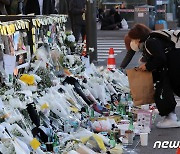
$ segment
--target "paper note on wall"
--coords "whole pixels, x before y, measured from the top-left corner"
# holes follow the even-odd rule
[[[138,13],[138,17],[144,17],[144,13]]]
[[[13,74],[14,68],[15,70],[16,56],[12,56],[10,55],[4,54],[4,58],[3,56],[4,61],[4,65],[5,71],[7,75],[12,74]]]

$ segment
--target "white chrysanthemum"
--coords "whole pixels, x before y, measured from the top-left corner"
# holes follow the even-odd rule
[[[63,38],[61,37],[59,37],[59,43],[62,44],[63,44]]]
[[[68,61],[70,66],[72,66],[75,62],[74,56],[72,55],[67,55],[66,57],[66,61]]]
[[[68,41],[71,42],[75,42],[75,38],[74,35],[68,35],[67,38]]]
[[[94,48],[89,48],[90,53],[91,52],[94,52]]]
[[[62,46],[61,49],[61,50],[65,56],[67,54],[67,50],[66,46]]]

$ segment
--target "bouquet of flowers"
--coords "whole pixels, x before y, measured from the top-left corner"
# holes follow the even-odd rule
[[[64,42],[67,47],[71,48],[75,48],[76,46],[75,38],[73,34],[71,33],[73,32],[66,32],[66,35],[65,42]]]

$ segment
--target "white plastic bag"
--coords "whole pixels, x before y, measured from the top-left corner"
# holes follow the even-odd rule
[[[123,29],[128,29],[128,25],[127,21],[123,18],[121,22],[122,28]]]

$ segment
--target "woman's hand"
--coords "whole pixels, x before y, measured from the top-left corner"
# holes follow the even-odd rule
[[[142,71],[146,71],[147,69],[146,70],[146,65],[145,64],[147,63],[145,63],[141,64],[138,68]]]

